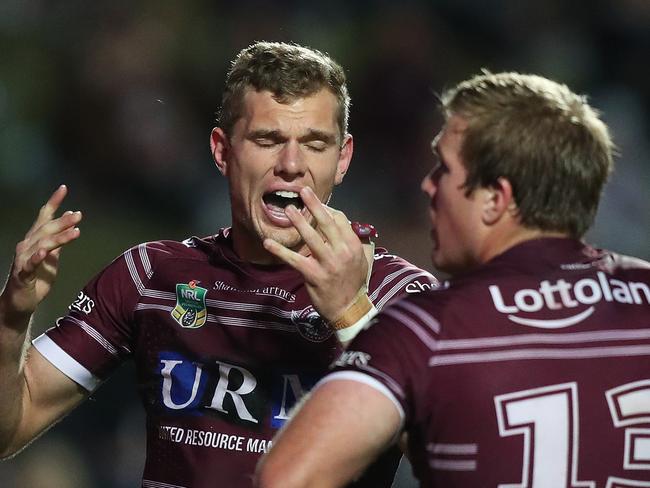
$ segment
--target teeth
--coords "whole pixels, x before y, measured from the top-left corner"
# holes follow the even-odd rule
[[[295,192],[291,191],[279,190],[272,192],[276,195],[286,198],[298,198],[299,194]]]

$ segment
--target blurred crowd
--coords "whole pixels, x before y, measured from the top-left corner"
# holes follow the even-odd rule
[[[431,164],[429,142],[441,123],[435,112],[437,96],[443,88],[482,70],[534,72],[561,81],[590,98],[612,130],[618,149],[617,165],[589,239],[596,244],[650,260],[650,2],[646,0],[600,0],[567,2],[562,0],[438,0],[301,2],[296,0],[223,2],[218,0],[78,1],[2,0],[0,12],[0,269],[8,269],[15,244],[23,235],[40,205],[61,182],[71,189],[66,208],[83,211],[82,238],[64,252],[60,281],[35,320],[34,336],[54,322],[87,279],[125,249],[140,241],[210,234],[229,223],[227,188],[212,163],[208,143],[230,59],[241,49],[256,40],[293,41],[328,52],[346,68],[352,100],[350,129],[356,139],[351,172],[331,203],[353,219],[374,223],[381,235],[378,243],[430,270],[424,200],[418,183]],[[113,487],[136,486],[142,469],[144,424],[129,372],[121,372],[100,389],[98,395],[16,459],[0,464],[0,485],[19,488]]]

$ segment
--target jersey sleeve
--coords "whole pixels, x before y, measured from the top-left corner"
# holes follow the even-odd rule
[[[348,379],[363,383],[374,388],[392,401],[402,417],[403,422],[408,423],[413,416],[413,399],[426,391],[430,358],[435,354],[436,340],[440,330],[437,320],[418,305],[417,301],[407,298],[391,304],[379,313],[353,341],[333,364],[333,371],[322,380],[320,384],[337,379]]]
[[[391,302],[405,296],[438,287],[438,280],[430,273],[417,267],[400,257],[386,253],[385,249],[381,248],[373,255],[373,265],[369,279],[367,294],[373,307],[355,323],[347,327],[336,331],[338,339],[344,344],[348,343],[374,318],[378,311]]]
[[[438,286],[438,280],[430,273],[395,255],[386,253],[384,249],[379,249],[374,256],[373,267],[368,288],[368,295],[375,308],[380,311],[389,303],[404,296],[415,294],[432,289]]]
[[[90,281],[81,291],[69,307],[69,313],[57,320],[55,325],[33,341],[33,346],[57,368],[88,391],[92,391],[113,372],[117,366],[130,356],[133,349],[135,329],[134,312],[139,301],[146,289],[145,285],[153,273],[151,260],[156,251],[146,244],[142,244],[127,251],[115,260]]]

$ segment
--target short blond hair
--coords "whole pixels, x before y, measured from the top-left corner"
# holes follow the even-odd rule
[[[296,44],[259,41],[242,50],[234,60],[226,78],[226,85],[222,97],[222,101],[217,123],[229,136],[234,125],[242,114],[243,100],[247,90],[252,89],[258,91],[269,90],[276,100],[281,103],[288,103],[296,99],[313,95],[323,89],[327,89],[336,97],[338,105],[337,122],[341,138],[347,133],[350,101],[344,72],[341,66],[325,53]]]
[[[469,173],[465,185],[468,193],[479,187],[487,187],[495,183],[499,177],[505,177],[512,185],[520,219],[523,225],[544,230],[557,231],[580,238],[593,223],[604,185],[612,169],[614,147],[607,127],[588,103],[586,97],[575,94],[567,86],[540,76],[510,72],[493,74],[488,71],[462,82],[442,95],[442,104],[446,119],[455,114],[467,121],[460,157]]]

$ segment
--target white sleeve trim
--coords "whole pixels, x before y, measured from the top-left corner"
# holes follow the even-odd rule
[[[101,380],[78,362],[78,361],[68,354],[49,337],[44,333],[32,341],[32,345],[51,363],[64,374],[81,386],[90,392],[94,391],[100,384]]]
[[[335,331],[339,341],[344,344],[349,342],[356,337],[356,336],[370,321],[378,313],[378,309],[373,305],[371,309],[355,323],[343,329]]]
[[[327,375],[318,382],[314,387],[312,391],[314,391],[322,385],[328,382],[338,380],[350,380],[365,384],[380,392],[392,402],[396,408],[400,417],[400,426],[399,431],[401,431],[403,427],[405,419],[405,413],[400,403],[392,392],[382,383],[370,375],[356,371],[337,371]]]

